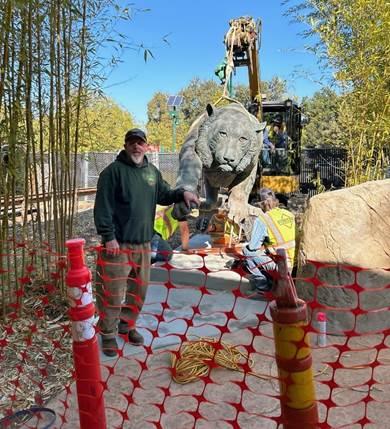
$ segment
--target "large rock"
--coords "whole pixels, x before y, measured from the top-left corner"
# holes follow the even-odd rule
[[[321,194],[311,198],[304,219],[298,257],[298,279],[297,284],[298,294],[307,301],[323,305],[328,316],[330,331],[340,333],[347,330],[353,330],[359,333],[376,332],[390,328],[390,319],[388,309],[390,305],[390,180],[382,180],[369,182],[346,189]]]

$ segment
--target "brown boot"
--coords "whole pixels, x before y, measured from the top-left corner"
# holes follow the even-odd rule
[[[118,346],[117,342],[115,338],[108,338],[102,337],[102,351],[106,356],[111,357],[116,357],[118,353]]]
[[[118,324],[118,333],[123,335],[127,335],[130,329],[128,323],[126,321],[122,320],[120,320]]]
[[[131,329],[128,333],[128,337],[129,343],[135,346],[142,346],[144,343],[144,339],[142,335],[135,329]]]

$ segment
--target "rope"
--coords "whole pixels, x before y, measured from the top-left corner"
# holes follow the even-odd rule
[[[175,353],[172,353],[173,380],[177,383],[182,384],[186,384],[208,375],[211,368],[217,366],[244,373],[243,367],[247,365],[252,368],[254,363],[253,359],[249,358],[248,354],[239,350],[238,347],[222,341],[207,337],[204,337],[197,341],[192,341],[184,342],[180,348],[178,359]],[[249,372],[248,374],[255,376],[262,379],[269,379],[273,377]]]
[[[26,422],[32,418],[36,414],[42,414],[47,416],[50,415],[50,421],[43,424],[46,426],[42,426],[42,429],[49,429],[54,423],[56,419],[56,415],[55,411],[49,408],[33,406],[32,408],[17,411],[13,414],[0,419],[0,428],[6,428],[10,427],[10,425],[14,423],[19,425],[22,421]]]
[[[228,89],[229,84],[230,86],[230,81],[232,73],[234,69],[233,52],[235,36],[236,35],[237,27],[235,26],[231,27],[226,36],[226,45],[228,48],[229,37],[232,42],[230,45],[230,49],[229,47],[226,51],[226,60],[227,64],[226,71],[226,75],[225,82],[223,90],[223,96],[227,96],[225,95],[229,92]]]
[[[214,104],[215,106],[219,106],[217,105],[224,100],[226,100],[230,102],[235,103],[239,105],[243,108],[243,112],[250,118],[254,117],[251,115],[242,103],[238,100],[225,95],[221,95]]]

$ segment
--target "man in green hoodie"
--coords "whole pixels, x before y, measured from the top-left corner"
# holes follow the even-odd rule
[[[142,308],[150,275],[150,243],[153,233],[156,205],[168,205],[178,202],[184,201],[189,209],[195,205],[199,205],[199,199],[195,194],[181,189],[171,190],[169,184],[163,180],[162,175],[156,167],[149,163],[145,154],[147,150],[147,138],[142,130],[135,128],[128,131],[125,136],[124,150],[120,152],[115,161],[102,171],[98,180],[94,211],[95,226],[99,235],[101,235],[104,248],[99,258],[97,268],[97,305],[100,315],[98,327],[102,337],[103,354],[113,357],[117,355],[118,347],[116,340],[117,329],[120,334],[127,335],[129,342],[134,345],[142,345],[144,341],[143,336],[135,329],[137,317]]]

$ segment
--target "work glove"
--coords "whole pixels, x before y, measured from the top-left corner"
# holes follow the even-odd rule
[[[191,203],[191,207],[188,207],[184,201],[182,201],[178,203],[175,203],[172,212],[172,217],[177,220],[180,221],[185,221],[192,210],[197,208],[198,207],[195,203]]]

